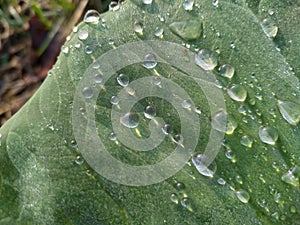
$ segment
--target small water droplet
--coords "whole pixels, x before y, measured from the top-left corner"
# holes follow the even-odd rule
[[[93,23],[95,24],[99,22],[100,15],[98,11],[94,10],[89,10],[85,13],[84,18],[84,22],[89,23]]]
[[[217,59],[211,51],[206,49],[203,49],[199,51],[198,54],[195,55],[195,60],[196,64],[202,68],[202,69],[207,70],[213,70],[217,65],[218,64]]]
[[[114,46],[115,42],[114,44],[114,40],[110,39],[109,41],[108,39],[108,44],[112,46]]]
[[[152,84],[155,85],[160,85],[161,83],[161,78],[157,76],[154,76],[153,81],[152,79]]]
[[[182,107],[186,109],[191,108],[192,105],[191,100],[187,99],[185,100],[183,100],[182,105],[181,103]]]
[[[227,184],[226,183],[226,181],[222,178],[220,178],[217,180],[218,184],[223,185]]]
[[[183,6],[184,10],[189,11],[193,10],[194,2],[194,0],[186,0],[183,2]]]
[[[152,69],[156,67],[157,63],[157,59],[155,55],[150,53],[150,54],[145,55],[143,62],[143,66],[148,69]]]
[[[95,69],[99,69],[100,67],[100,63],[97,61],[95,61],[92,66],[94,70]]]
[[[232,99],[239,102],[244,102],[247,96],[247,90],[242,86],[238,84],[231,86],[227,91],[227,92],[231,99]]]
[[[154,106],[150,105],[149,105],[145,108],[144,112],[144,116],[149,119],[151,119],[156,116],[156,110]]]
[[[175,142],[178,146],[179,145],[183,144],[183,139],[182,135],[178,134],[176,134],[173,138],[174,144]]]
[[[220,0],[213,0],[212,3],[212,4],[214,7],[218,7],[219,1]]]
[[[85,48],[85,53],[88,54],[92,54],[93,52],[93,48],[92,47],[87,45]]]
[[[186,21],[174,22],[169,25],[170,30],[175,34],[187,41],[197,40],[201,35],[202,31],[202,26],[201,22],[194,20],[188,20],[190,21]]]
[[[162,38],[163,36],[163,32],[164,32],[163,28],[157,27],[156,28],[154,32],[154,35],[157,37]]]
[[[299,180],[300,174],[300,170],[298,166],[296,166],[288,170],[288,172],[281,177],[281,180],[288,184],[290,184],[294,186],[299,188],[300,187],[299,184],[300,186]]]
[[[209,161],[209,159],[206,155],[202,154],[198,154],[192,157],[192,161],[194,165],[198,171],[198,172],[204,176],[213,177],[214,173],[216,172],[217,166],[215,162],[214,161],[207,166],[207,161]]]
[[[141,35],[143,35],[143,31],[144,27],[143,29],[143,24],[139,22],[136,22],[133,27],[135,32]]]
[[[89,87],[84,87],[82,91],[82,93],[84,97],[84,98],[89,99],[91,99],[93,96],[93,90]]]
[[[120,123],[126,127],[131,128],[135,128],[139,125],[140,119],[138,114],[137,113],[133,113],[129,112],[130,113],[127,113],[123,116],[120,118]]]
[[[170,199],[173,203],[178,204],[179,202],[179,200],[177,194],[173,193],[172,193],[170,197]]]
[[[81,40],[86,40],[87,39],[89,35],[88,31],[87,31],[83,29],[82,29],[78,31],[78,38]]]
[[[245,135],[241,137],[240,142],[243,146],[250,148],[252,148],[253,140],[250,136],[246,135]]]
[[[81,165],[85,162],[84,161],[83,157],[79,156],[77,156],[75,160],[75,162],[77,165]]]
[[[69,47],[68,46],[64,46],[62,47],[62,51],[64,54],[68,54],[69,52]]]
[[[154,0],[143,0],[143,3],[147,5],[153,4],[152,3],[152,1]]]
[[[100,84],[98,83],[102,83],[103,79],[102,75],[101,75],[98,73],[97,72],[94,76],[94,82]]]
[[[278,29],[278,28],[272,21],[268,19],[264,19],[261,24],[262,27],[264,32],[268,37],[273,38],[277,35]]]
[[[275,145],[276,142],[278,138],[278,134],[277,130],[272,127],[268,126],[265,126],[260,128],[258,133],[260,138],[262,142],[267,143],[265,144]]]
[[[250,201],[250,196],[248,192],[242,189],[241,189],[237,191],[236,190],[236,195],[239,200],[243,203],[248,203],[249,199]]]
[[[80,43],[76,43],[75,42],[74,47],[78,49],[79,47],[80,49],[81,45]]]
[[[109,10],[112,11],[116,11],[120,9],[120,6],[118,2],[116,1],[111,1],[111,3],[109,5]]]
[[[227,134],[232,134],[237,127],[237,123],[235,119],[232,115],[228,115],[226,111],[222,110],[222,111],[217,112],[212,118],[211,124],[213,129],[223,132]]]
[[[112,96],[110,102],[111,104],[116,105],[119,103],[119,98],[116,96]]]
[[[234,76],[234,71],[235,73],[234,67],[228,64],[225,64],[221,66],[218,70],[219,70],[219,74],[224,77],[226,77],[230,79]]]
[[[175,184],[175,188],[180,192],[183,193],[185,188],[185,187],[184,183],[180,182],[178,182]]]
[[[78,32],[78,27],[76,26],[74,26],[72,30],[75,34],[76,33]]]
[[[114,132],[111,132],[109,136],[109,139],[112,141],[116,141],[117,140],[116,136]]]
[[[235,179],[236,179],[236,180],[239,184],[243,184],[243,180],[242,180],[241,176],[237,175]]]
[[[169,124],[165,124],[162,129],[163,133],[166,135],[171,134],[173,131],[173,126]]]
[[[286,121],[292,125],[296,126],[299,123],[300,119],[300,105],[297,104],[292,102],[286,101],[282,101],[278,100],[278,107],[282,116]]]
[[[117,78],[117,80],[118,84],[124,87],[128,86],[129,82],[129,77],[128,76],[124,74],[120,74]]]

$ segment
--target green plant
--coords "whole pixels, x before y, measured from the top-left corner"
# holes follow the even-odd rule
[[[299,4],[294,2],[270,1],[187,1],[154,1],[150,4],[145,4],[141,1],[131,0],[103,15],[98,21],[96,12],[87,22],[80,23],[64,46],[56,64],[35,96],[9,121],[0,129],[0,169],[1,173],[0,224],[300,224],[299,161],[300,134],[299,129],[299,78],[300,62],[298,54],[300,40],[297,34],[299,27]],[[184,148],[196,139],[195,153],[204,153],[214,131],[218,138],[224,136],[222,145],[216,141],[215,146],[220,146],[219,154],[213,155],[193,157],[182,169],[172,176],[158,183],[146,185],[134,183],[145,178],[137,177],[125,185],[121,178],[129,176],[122,170],[115,171],[115,165],[110,165],[108,173],[120,175],[120,182],[113,181],[117,176],[103,178],[100,164],[94,164],[99,157],[97,151],[104,148],[96,144],[94,137],[101,137],[102,143],[114,158],[131,165],[153,164],[164,159],[178,146],[189,153],[190,149]],[[166,124],[172,124],[173,133],[165,135],[159,146],[148,154],[123,145],[122,141],[143,137],[151,137],[148,117],[143,117],[144,109],[150,105],[156,107],[156,116],[164,118]],[[122,101],[126,100],[133,104],[131,115],[118,114],[117,97],[121,97],[119,105],[127,107]],[[124,124],[129,132],[113,134],[114,124]],[[183,109],[177,110],[167,99],[177,99]],[[198,118],[188,126],[191,132],[183,133],[183,129],[192,118]],[[160,85],[166,90],[162,96],[155,96]],[[137,97],[141,91],[153,94],[141,99]],[[135,81],[151,77],[153,83],[142,81],[141,86]],[[206,54],[198,55],[199,49],[211,49]],[[228,64],[234,68],[234,75],[230,66],[213,69],[217,66]],[[154,170],[146,175],[152,178],[158,171]],[[118,70],[107,79],[107,73]],[[171,133],[171,129],[165,126],[165,133]],[[87,153],[85,144],[93,148]],[[194,67],[198,69],[194,80],[194,72]],[[143,52],[147,59],[139,57]],[[157,118],[156,124],[164,124]],[[156,136],[150,144],[161,137]],[[115,114],[121,118],[114,120]],[[127,86],[128,76],[131,82]],[[186,95],[190,99],[180,98]],[[207,71],[200,67],[213,70]]]

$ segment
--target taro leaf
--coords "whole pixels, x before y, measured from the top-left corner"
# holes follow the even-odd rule
[[[56,64],[35,96],[10,120],[0,130],[0,189],[0,224],[300,224],[299,159],[300,140],[299,123],[291,125],[282,116],[277,106],[278,100],[299,105],[299,42],[299,4],[291,1],[214,1],[196,0],[191,11],[184,9],[190,1],[154,1],[148,5],[136,0],[123,2],[119,10],[102,14],[99,23],[80,23],[64,46]],[[110,164],[106,178],[97,172],[101,165],[95,165],[91,159],[84,161],[87,155],[85,146],[77,142],[93,140],[90,136],[95,136],[85,122],[90,122],[88,109],[95,94],[95,88],[100,89],[92,111],[95,120],[92,124],[96,134],[115,159],[137,167],[146,164],[154,164],[165,159],[176,147],[187,145],[193,141],[198,127],[200,132],[195,152],[203,154],[212,132],[210,122],[213,97],[205,93],[210,90],[220,90],[224,99],[223,111],[228,117],[228,123],[233,129],[224,136],[223,144],[215,160],[209,167],[218,166],[215,174],[209,177],[201,175],[190,161],[178,172],[161,182],[144,186],[132,186],[117,183],[109,179],[110,173],[125,176],[124,171],[116,169],[118,165]],[[142,116],[146,105],[156,106],[156,114],[174,127],[171,135],[160,134],[161,145],[149,152],[142,152],[123,145],[118,134],[114,138],[111,114],[112,109],[118,109],[117,105],[112,106],[111,99],[119,93],[129,93],[131,101],[137,95],[130,85],[124,88],[115,80],[120,73],[127,75],[131,83],[142,78],[153,77],[156,84],[149,83],[139,87],[147,93],[152,91],[152,95],[136,101],[132,109],[137,118],[124,116],[123,124],[136,128],[128,128],[125,138],[133,136],[139,141],[144,137],[152,137],[148,125],[150,120]],[[199,49],[210,49],[217,57],[218,65],[229,64],[236,69],[232,79],[220,76],[218,69],[208,72],[197,66],[199,76],[207,76],[208,81],[217,76],[219,89],[207,81],[202,87],[188,72],[196,65],[192,56]],[[164,52],[165,46],[156,49],[158,63],[154,69],[147,69],[140,63],[119,67],[139,55],[141,49],[134,49],[135,43],[149,43],[148,40],[167,41],[177,46],[174,51]],[[181,34],[186,29],[170,29],[170,25],[191,20],[200,22],[202,31],[196,29],[198,34],[190,38]],[[248,94],[244,103],[229,98],[228,92],[233,85],[242,85]],[[271,127],[278,135],[278,141],[274,135],[268,138],[274,141],[274,145],[263,143],[258,135],[260,127]],[[278,29],[276,37],[267,37],[261,23],[267,16]],[[177,98],[187,112],[175,108],[165,99],[156,95],[155,85],[164,91],[164,98]],[[96,83],[81,93],[80,82],[94,71]],[[181,120],[190,122],[196,116],[190,133],[183,135],[183,144],[176,136],[186,124],[181,124]],[[105,80],[104,68],[119,69],[110,79]],[[169,55],[170,62],[179,62],[177,67],[161,61],[160,55]],[[176,93],[183,88],[191,99],[180,99]],[[153,177],[157,171],[153,170],[144,177],[135,177],[134,182]],[[134,46],[122,54],[114,55],[123,46]],[[76,103],[85,96],[87,99],[82,108]],[[178,86],[163,86],[165,80],[171,81]],[[78,133],[73,127],[85,128],[85,132]],[[98,61],[103,56],[111,56],[108,61]],[[126,86],[126,78],[119,83]],[[103,156],[95,154],[95,161]],[[117,104],[117,98],[113,98],[112,103]],[[297,110],[292,110],[295,115],[300,115]],[[95,151],[103,147],[95,145]],[[189,33],[194,30],[187,25]],[[153,67],[156,62],[148,60]],[[143,49],[145,56],[150,51]],[[150,139],[154,144],[157,139]]]

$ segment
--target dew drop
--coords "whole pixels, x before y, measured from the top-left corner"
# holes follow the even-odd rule
[[[231,99],[232,99],[239,102],[244,102],[247,96],[247,90],[242,86],[238,84],[231,86],[227,91],[227,92]]]
[[[78,165],[82,165],[84,163],[84,159],[80,156],[77,156],[75,160],[75,163]]]
[[[84,87],[82,91],[82,93],[84,97],[84,98],[89,99],[91,99],[93,96],[93,90],[89,87]]]
[[[165,124],[162,129],[163,133],[166,135],[171,134],[173,131],[173,126],[169,124]]]
[[[248,203],[249,199],[250,201],[250,196],[248,192],[242,189],[241,189],[237,191],[236,190],[236,195],[239,200],[243,203]]]
[[[213,129],[223,132],[227,134],[232,134],[237,127],[237,123],[235,119],[232,115],[228,115],[226,111],[222,110],[222,111],[217,112],[212,118],[211,124]]]
[[[188,21],[174,22],[169,25],[170,30],[175,34],[187,41],[197,40],[201,35],[202,31],[202,25],[199,21],[193,20]]]
[[[163,32],[164,32],[163,28],[157,27],[156,28],[154,32],[154,35],[157,37],[162,38],[163,36]]]
[[[155,76],[152,81],[152,84],[155,85],[160,85],[161,83],[161,78],[157,76]]]
[[[87,31],[83,29],[82,29],[78,31],[78,38],[81,40],[86,40],[87,39],[89,35],[88,31]]]
[[[116,141],[117,140],[116,136],[114,132],[111,132],[109,136],[109,139],[112,141]]]
[[[219,1],[220,0],[213,0],[212,3],[212,4],[214,7],[218,7]]]
[[[183,100],[182,104],[181,104],[183,108],[187,109],[190,108],[191,108],[192,104],[190,100],[188,98],[187,100]]]
[[[217,184],[224,185],[226,184],[226,181],[222,178],[218,178],[217,182],[219,183]]]
[[[170,197],[170,199],[173,203],[178,204],[179,202],[178,196],[174,193],[172,193]]]
[[[277,35],[278,29],[278,28],[273,22],[268,19],[264,19],[261,24],[262,27],[264,32],[268,37],[273,38]]]
[[[62,47],[62,51],[64,54],[68,54],[69,52],[69,47],[68,46],[64,46]]]
[[[93,53],[93,48],[90,46],[86,46],[85,49],[85,53],[88,54],[88,55]]]
[[[286,183],[289,184],[293,185],[294,186],[299,188],[300,187],[299,184],[300,186],[299,180],[300,174],[300,170],[298,166],[294,166],[296,167],[291,168],[288,172],[281,177],[281,180]]]
[[[119,103],[119,98],[116,96],[112,96],[110,102],[111,104],[116,105]]]
[[[135,32],[141,35],[143,34],[143,28],[144,30],[143,25],[143,24],[139,22],[136,22],[133,27]]]
[[[181,201],[181,205],[185,208],[192,212],[193,211],[190,199],[185,197],[185,199],[184,197]]]
[[[147,5],[153,4],[152,3],[152,1],[154,0],[143,0],[143,3]]]
[[[221,66],[218,70],[219,70],[219,74],[224,77],[226,77],[230,79],[234,76],[235,69],[234,68],[234,67],[228,64],[225,64]]]
[[[116,1],[111,1],[111,3],[109,5],[109,10],[112,11],[116,11],[120,9],[120,6],[118,2]]]
[[[286,101],[282,101],[278,100],[278,107],[282,116],[286,121],[292,125],[296,125],[295,126],[299,123],[300,119],[300,105],[299,105],[295,103]]]
[[[175,188],[179,191],[182,192],[185,188],[185,187],[184,183],[180,182],[178,182],[175,184]]]
[[[211,51],[206,49],[203,49],[199,51],[198,54],[195,55],[195,60],[196,64],[202,68],[202,69],[207,70],[213,70],[217,65],[218,64],[217,59]]]
[[[123,116],[120,118],[120,123],[126,127],[129,128],[136,128],[139,124],[140,119],[138,114],[137,113],[133,113],[129,112],[130,113],[127,113]]]
[[[95,69],[99,69],[100,67],[100,63],[97,61],[95,61],[92,66],[94,70]]]
[[[250,148],[252,148],[253,143],[253,139],[249,136],[247,135],[245,135],[241,137],[240,142],[243,146]]]
[[[182,135],[178,134],[176,134],[173,138],[174,143],[178,144],[179,145],[183,144],[183,139]]]
[[[88,10],[84,16],[84,22],[89,23],[93,23],[95,24],[99,22],[100,15],[98,11],[94,10]]]
[[[184,10],[189,11],[193,10],[194,2],[194,0],[186,0],[183,2],[183,6]]]
[[[206,161],[209,161],[208,157],[202,154],[198,154],[192,157],[192,161],[194,165],[198,171],[198,172],[204,176],[213,177],[214,173],[216,172],[217,166],[215,162],[214,161],[208,166],[206,165]]]
[[[129,77],[128,76],[124,74],[120,74],[117,78],[117,80],[118,84],[124,87],[128,86],[129,82]]]
[[[149,119],[151,119],[156,116],[156,110],[154,106],[150,105],[149,105],[145,108],[144,112],[144,116]]]
[[[157,63],[157,59],[155,55],[150,53],[150,54],[145,55],[143,62],[143,66],[148,69],[152,69],[156,67]]]
[[[267,143],[265,144],[275,145],[276,142],[278,138],[278,134],[277,130],[272,127],[268,126],[265,126],[260,128],[258,133],[260,138],[262,142]]]

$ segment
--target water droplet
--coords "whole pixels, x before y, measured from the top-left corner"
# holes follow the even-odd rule
[[[202,68],[202,69],[207,70],[213,70],[217,65],[218,64],[217,59],[211,51],[206,49],[203,49],[199,51],[198,54],[195,55],[195,60],[196,64]]]
[[[300,174],[300,170],[298,166],[294,166],[296,167],[290,168],[288,172],[281,177],[281,180],[288,184],[290,184],[294,186],[299,188],[300,187],[299,184],[300,186],[299,180]]]
[[[173,203],[178,204],[179,202],[178,196],[174,193],[172,193],[170,197],[170,199]]]
[[[89,99],[91,99],[93,96],[93,90],[89,87],[84,87],[82,91],[82,93],[84,97],[84,98]]]
[[[140,119],[138,114],[137,113],[133,113],[129,112],[130,113],[127,113],[123,116],[120,118],[120,123],[126,127],[131,128],[136,128],[139,124]]]
[[[163,133],[166,135],[171,134],[173,131],[173,126],[169,124],[165,124],[162,129]]]
[[[241,189],[237,191],[236,190],[236,195],[239,200],[243,203],[248,203],[249,199],[250,201],[250,196],[248,192],[242,189]]]
[[[236,179],[236,180],[239,184],[243,184],[243,181],[241,176],[237,175],[235,179]]]
[[[64,46],[62,47],[62,51],[64,54],[68,54],[69,52],[69,47],[68,46]]]
[[[236,101],[240,102],[244,102],[247,96],[247,91],[243,86],[236,84],[238,85],[234,85],[230,87],[227,91],[228,95],[229,93],[230,98]]]
[[[237,123],[235,119],[232,115],[228,115],[226,111],[222,110],[222,111],[217,112],[212,118],[211,124],[213,129],[223,132],[227,134],[232,134],[237,127]]]
[[[157,27],[156,28],[154,32],[154,35],[157,37],[162,38],[163,36],[163,32],[164,32],[163,28]]]
[[[185,197],[185,199],[184,197],[181,201],[181,205],[185,208],[192,212],[193,211],[190,199]]]
[[[109,5],[109,10],[111,11],[115,11],[119,10],[120,6],[118,2],[116,1],[111,1],[111,3]]]
[[[80,43],[76,43],[75,42],[74,47],[78,49],[79,47],[80,49],[81,45]]]
[[[152,84],[155,85],[160,85],[161,83],[161,78],[157,76],[155,76],[152,81]]]
[[[82,165],[84,163],[84,159],[80,156],[77,156],[75,160],[75,163],[78,165]]]
[[[84,16],[84,22],[89,23],[94,23],[94,24],[98,23],[100,16],[99,12],[95,10],[88,10]]]
[[[189,11],[191,11],[193,8],[194,4],[194,0],[186,0],[183,2],[183,6],[184,10]]]
[[[292,125],[296,125],[295,126],[299,123],[300,119],[300,105],[299,105],[295,103],[286,101],[282,101],[278,100],[278,107],[282,116],[286,121]]]
[[[110,102],[111,104],[116,105],[119,103],[119,98],[116,96],[112,96]]]
[[[246,135],[245,135],[241,137],[240,142],[243,146],[250,148],[252,148],[253,140],[250,136]]]
[[[75,33],[79,32],[78,31],[78,27],[76,26],[74,27],[73,27],[72,31]]]
[[[143,0],[143,3],[147,5],[153,4],[152,3],[152,1],[154,0]]]
[[[201,35],[202,31],[202,26],[201,22],[195,20],[192,20],[188,21],[174,22],[169,25],[170,30],[175,34],[187,41],[197,40]]]
[[[95,61],[92,66],[94,70],[95,69],[99,69],[100,67],[100,63],[97,61]]]
[[[212,3],[213,6],[218,7],[219,1],[220,0],[213,0]]]
[[[111,141],[116,141],[117,140],[116,136],[114,132],[111,132],[109,138]]]
[[[144,116],[149,119],[151,119],[156,116],[156,110],[154,106],[150,105],[149,105],[145,108],[144,112]]]
[[[182,135],[178,134],[177,134],[173,137],[173,141],[178,145],[184,144],[183,143],[183,139]]]
[[[272,127],[266,126],[267,127],[262,127],[260,128],[258,133],[260,138],[262,142],[267,143],[265,144],[275,145],[276,142],[278,138],[278,134],[277,130]]]
[[[143,28],[144,30],[143,25],[143,24],[139,22],[138,22],[134,24],[134,30],[135,32],[140,34],[141,36],[143,33]]]
[[[83,29],[82,29],[78,31],[78,38],[81,40],[86,40],[87,39],[89,35],[88,31],[87,31]]]
[[[273,22],[268,19],[264,19],[261,24],[262,27],[264,32],[268,37],[273,38],[277,35],[278,29],[278,28]]]
[[[227,184],[226,183],[226,181],[222,178],[220,178],[217,180],[218,184],[223,185]]]
[[[209,158],[206,156],[202,154],[197,154],[197,155],[192,157],[192,161],[194,165],[198,171],[198,172],[204,176],[213,177],[214,173],[216,172],[217,166],[215,162],[214,161],[207,166],[207,161],[209,161]]]
[[[112,46],[116,43],[113,42],[115,41],[111,39],[109,41],[108,39],[108,44]]]
[[[182,192],[185,188],[185,187],[184,183],[180,182],[178,182],[175,184],[175,188],[179,191]]]
[[[85,49],[85,53],[88,54],[92,54],[93,52],[93,48],[90,46],[86,46]]]
[[[120,74],[117,78],[117,80],[118,84],[124,87],[128,86],[129,82],[129,77],[128,76],[124,74]]]
[[[191,108],[192,104],[190,100],[188,98],[187,100],[183,100],[182,104],[181,104],[183,108],[187,109],[190,108]]]
[[[226,77],[230,79],[234,76],[234,71],[235,73],[234,67],[228,64],[224,64],[226,65],[222,65],[218,70],[219,70],[219,74],[224,77]]]
[[[104,80],[103,79],[102,75],[101,75],[97,73],[94,75],[94,79],[95,83],[100,83]]]
[[[150,53],[151,54],[147,54],[144,58],[143,62],[143,66],[148,69],[151,69],[156,67],[157,63],[157,59],[155,55]]]

